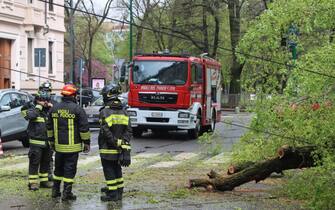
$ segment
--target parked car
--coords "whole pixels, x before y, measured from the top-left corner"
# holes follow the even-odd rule
[[[100,109],[103,105],[103,101],[102,97],[99,97],[98,99],[94,101],[91,105],[84,108],[88,119],[89,124],[91,128],[98,128],[100,127],[99,122],[99,111]]]
[[[12,140],[17,140],[21,141],[24,147],[29,147],[29,140],[26,132],[28,124],[28,122],[22,117],[21,112],[21,107],[28,102],[30,102],[34,99],[31,95],[25,92],[19,91],[12,89],[2,89],[0,92],[0,135],[3,142],[14,141]]]
[[[53,94],[51,96],[51,101],[54,105],[54,103],[58,103],[62,102],[62,96]]]
[[[101,96],[95,100],[91,105],[86,107],[85,110],[85,111],[87,115],[89,124],[91,128],[98,128],[100,127],[99,122],[99,112],[100,108],[104,105],[102,96]],[[128,92],[127,92],[119,95],[119,98],[124,106],[126,107],[128,103]]]
[[[87,107],[89,105],[99,98],[100,96],[100,91],[90,88],[83,88],[82,91],[82,98],[81,96],[83,106]],[[78,94],[78,101],[80,100],[80,96]]]

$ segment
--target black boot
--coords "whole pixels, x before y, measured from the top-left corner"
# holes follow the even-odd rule
[[[108,191],[108,187],[103,187],[99,190],[101,190],[101,193],[106,193]]]
[[[62,181],[54,180],[52,190],[52,198],[56,198],[61,196],[60,188],[61,182]]]
[[[38,190],[39,189],[39,185],[36,183],[30,183],[28,184],[29,190],[34,191]]]
[[[42,181],[44,182],[40,182],[40,188],[52,188],[53,187],[53,183],[48,181]]]
[[[125,188],[121,187],[123,188],[118,188],[118,200],[122,200],[123,194],[123,189]]]
[[[64,183],[64,187],[62,201],[75,200],[76,200],[76,196],[72,193],[72,183]]]
[[[108,201],[117,201],[118,199],[118,191],[116,190],[108,190],[106,193],[106,195],[101,196],[101,201],[105,202]]]

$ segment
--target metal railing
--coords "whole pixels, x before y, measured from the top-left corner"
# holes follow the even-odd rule
[[[255,97],[251,94],[247,93],[242,93],[240,94],[222,94],[221,99],[221,107],[224,108],[235,109],[235,107],[244,108],[251,104],[254,98]]]

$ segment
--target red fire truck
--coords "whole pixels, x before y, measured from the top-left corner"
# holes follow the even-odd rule
[[[144,131],[149,129],[153,132],[161,132],[164,130],[187,130],[189,137],[193,139],[198,137],[201,132],[206,131],[214,131],[216,122],[220,121],[221,82],[220,63],[213,59],[204,56],[198,57],[184,55],[158,54],[146,54],[136,55],[130,68],[129,76],[128,113],[129,113],[134,137],[140,137]]]

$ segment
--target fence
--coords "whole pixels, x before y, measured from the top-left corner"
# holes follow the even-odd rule
[[[224,108],[235,109],[235,107],[246,108],[247,105],[251,104],[254,99],[254,94],[244,93],[240,93],[242,94],[222,94],[221,101],[221,107]]]

